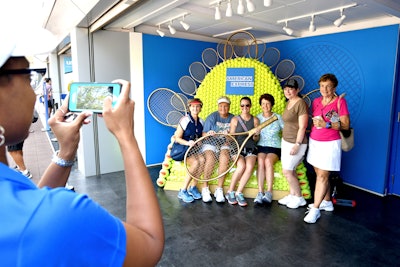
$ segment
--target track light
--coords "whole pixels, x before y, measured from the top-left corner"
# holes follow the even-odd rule
[[[343,9],[340,10],[340,16],[341,14],[340,18],[339,18],[334,21],[334,25],[337,27],[340,27],[343,23],[346,18],[346,17],[343,13]]]
[[[312,14],[310,23],[309,27],[309,31],[312,32],[316,31],[316,27],[314,23],[314,14],[313,16]]]
[[[215,8],[215,20],[220,20],[221,18],[220,3],[218,3],[218,4]]]
[[[226,17],[232,17],[233,13],[232,5],[231,0],[228,0],[227,5],[226,13]]]
[[[172,20],[168,26],[170,32],[173,36],[176,32],[176,29],[172,26]]]
[[[288,28],[288,24],[286,20],[285,25],[283,28],[283,29],[286,33],[287,34],[290,36],[293,34],[293,30],[290,28]]]
[[[164,37],[165,35],[165,34],[162,30],[161,32],[160,24],[158,30],[155,31],[159,34],[160,37]]]
[[[254,11],[255,10],[255,6],[253,2],[251,1],[253,0],[246,0],[246,3],[248,12],[250,12],[250,13]]]
[[[239,15],[243,15],[244,14],[245,8],[243,4],[243,0],[239,0],[238,6],[237,8],[237,12]]]
[[[269,7],[272,5],[272,0],[264,0],[264,6]]]
[[[185,30],[188,30],[190,27],[190,25],[185,22],[183,21],[184,20],[180,21],[180,23]]]

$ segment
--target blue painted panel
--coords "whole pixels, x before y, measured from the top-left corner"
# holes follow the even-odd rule
[[[210,47],[215,49],[217,44],[213,43],[185,40],[176,38],[162,37],[143,34],[143,41],[144,75],[144,94],[147,108],[147,99],[151,92],[158,88],[169,88],[181,94],[178,84],[179,79],[185,75],[190,75],[189,70],[190,64],[196,61],[202,61],[201,57],[203,50]],[[170,137],[174,134],[175,128],[162,125],[154,119],[146,108],[145,113],[146,154],[146,164],[153,164],[161,163],[164,159],[165,153],[170,142]]]
[[[398,34],[398,25],[363,30],[273,43],[268,45],[278,48],[281,52],[281,60],[287,58],[293,60],[296,65],[295,74],[302,76],[305,80],[305,88],[302,93],[318,88],[318,80],[321,75],[328,72],[333,73],[338,77],[339,83],[337,90],[339,94],[345,91],[351,115],[351,124],[355,131],[355,148],[351,151],[343,154],[341,171],[344,181],[359,187],[379,193],[384,193],[388,171],[391,122],[393,103],[392,97],[394,88],[395,65]]]

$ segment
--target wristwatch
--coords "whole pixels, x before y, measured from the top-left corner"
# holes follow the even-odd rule
[[[295,145],[299,146],[303,143],[298,142],[296,142]]]
[[[74,161],[68,160],[63,159],[58,156],[59,152],[59,150],[55,152],[52,159],[52,162],[61,167],[70,167],[74,165]]]
[[[326,124],[325,128],[328,129],[332,127],[332,126],[331,122],[326,122]]]

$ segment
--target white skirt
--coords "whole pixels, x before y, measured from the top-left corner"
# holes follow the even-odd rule
[[[328,171],[340,171],[341,163],[341,152],[342,154],[341,145],[341,140],[325,141],[317,141],[310,138],[309,141],[309,148],[307,158],[308,163],[317,168]]]

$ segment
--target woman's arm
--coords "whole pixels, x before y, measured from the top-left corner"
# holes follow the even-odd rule
[[[124,223],[127,238],[126,255],[124,266],[155,266],[161,257],[164,246],[164,231],[161,213],[151,178],[146,167],[138,146],[134,133],[134,102],[129,99],[130,83],[122,80],[113,81],[122,84],[122,91],[115,108],[112,108],[112,102],[111,98],[107,98],[104,105],[103,116],[107,127],[114,135],[118,140],[123,158],[125,170],[127,198],[126,203],[126,222]]]

